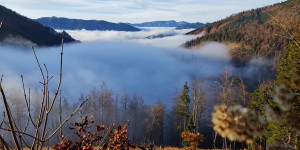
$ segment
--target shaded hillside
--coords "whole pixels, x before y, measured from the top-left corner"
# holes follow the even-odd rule
[[[51,28],[50,27],[46,27],[39,23],[21,15],[15,12],[0,5],[0,21],[4,21],[2,27],[0,31],[0,41],[5,41],[9,38],[9,41],[15,41],[12,43],[17,44],[19,44],[18,41],[29,41],[36,44],[40,46],[49,46],[62,44],[61,43],[62,34],[57,32]],[[75,41],[72,37],[67,34],[65,34],[65,42],[71,42]]]
[[[188,24],[190,24],[190,23],[183,21],[179,22],[173,21],[175,20],[172,20],[168,21],[154,21],[150,22],[138,23],[133,24],[127,23],[133,26],[140,27],[176,27]]]
[[[49,26],[56,29],[76,30],[86,29],[87,30],[105,30],[124,31],[139,31],[141,30],[130,25],[123,23],[113,23],[101,20],[90,20],[70,19],[66,18],[48,17],[44,17],[36,20],[37,21],[44,25]]]
[[[272,59],[278,61],[282,57],[284,48],[288,45],[289,39],[286,37],[288,32],[292,33],[299,29],[299,0],[288,0],[288,1],[270,6],[251,10],[234,15],[222,20],[212,23],[188,33],[186,34],[196,34],[205,33],[205,35],[196,39],[189,41],[185,43],[185,47],[189,47],[188,48],[200,46],[202,42],[209,41],[213,41],[224,42],[230,45],[234,45],[231,52],[232,57],[233,61],[236,65],[243,65],[249,61],[253,56],[260,56]],[[282,24],[284,27],[281,26],[281,22]]]

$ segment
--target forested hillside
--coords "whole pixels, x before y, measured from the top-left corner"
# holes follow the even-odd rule
[[[286,47],[289,41],[288,33],[292,33],[299,29],[299,23],[295,23],[299,20],[299,0],[288,0],[288,1],[270,6],[260,8],[247,11],[231,16],[227,18],[207,25],[190,32],[186,34],[197,34],[204,33],[205,35],[196,39],[186,42],[184,46],[190,48],[200,46],[203,42],[210,41],[215,41],[227,43],[229,45],[233,45],[231,53],[233,60],[236,65],[243,65],[249,61],[254,56],[260,56],[278,61],[282,57],[284,48]]]
[[[7,39],[14,39],[14,44],[18,44],[18,41],[23,40],[29,41],[36,44],[40,46],[46,46],[57,45],[61,44],[61,42],[62,34],[57,32],[51,28],[49,27],[44,26],[41,24],[28,18],[21,15],[5,7],[0,5],[0,21],[4,21],[2,27],[0,31],[0,41],[4,41]],[[65,42],[71,42],[75,41],[72,37],[67,34],[65,34]]]

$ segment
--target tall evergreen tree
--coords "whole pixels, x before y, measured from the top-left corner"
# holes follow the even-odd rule
[[[189,94],[188,96],[189,90],[188,84],[189,83],[185,82],[183,89],[179,97],[176,107],[176,114],[178,118],[180,118],[179,122],[177,124],[177,128],[179,132],[177,133],[180,133],[186,129],[187,125],[187,118],[189,118],[190,117],[189,104],[191,101]],[[183,138],[182,145],[182,146],[186,146],[186,145]]]
[[[183,118],[183,124],[182,128],[184,129],[186,127],[187,119],[190,115],[189,108],[189,103],[191,102],[190,98],[189,94],[188,96],[189,90],[188,84],[189,83],[185,82],[181,95],[179,97],[179,102],[176,107],[177,112],[176,115]]]

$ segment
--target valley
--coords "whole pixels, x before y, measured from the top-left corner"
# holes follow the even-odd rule
[[[48,147],[56,150],[71,149],[97,150],[112,149],[116,150],[133,149],[252,149],[256,150],[267,149],[299,149],[299,106],[300,102],[299,91],[299,65],[300,60],[299,33],[299,0],[290,0],[279,2],[273,2],[268,5],[258,6],[247,0],[243,3],[236,1],[230,2],[200,2],[191,0],[194,4],[188,2],[176,1],[180,6],[175,5],[169,1],[161,2],[154,0],[148,2],[94,1],[96,0],[71,2],[67,0],[46,2],[32,2],[33,6],[20,2],[13,5],[5,0],[0,6],[0,102],[0,111],[5,113],[0,116],[0,149],[43,149]],[[14,6],[18,8],[19,4],[30,10],[20,8],[15,11],[46,12],[42,15],[24,16],[4,6]],[[232,8],[231,15],[219,20],[218,18]],[[204,18],[210,14],[214,19],[196,19],[198,15]],[[106,16],[116,16],[110,20]],[[65,12],[63,16],[56,13]],[[197,8],[201,6],[201,14]],[[28,18],[34,16],[38,19]]]

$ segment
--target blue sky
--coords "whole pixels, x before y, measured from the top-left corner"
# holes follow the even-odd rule
[[[54,16],[81,19],[90,19],[105,20],[113,22],[128,22],[135,23],[158,20],[170,20],[194,22],[212,22],[242,11],[264,6],[284,1],[282,0],[0,0],[0,4],[30,18],[49,17]]]

